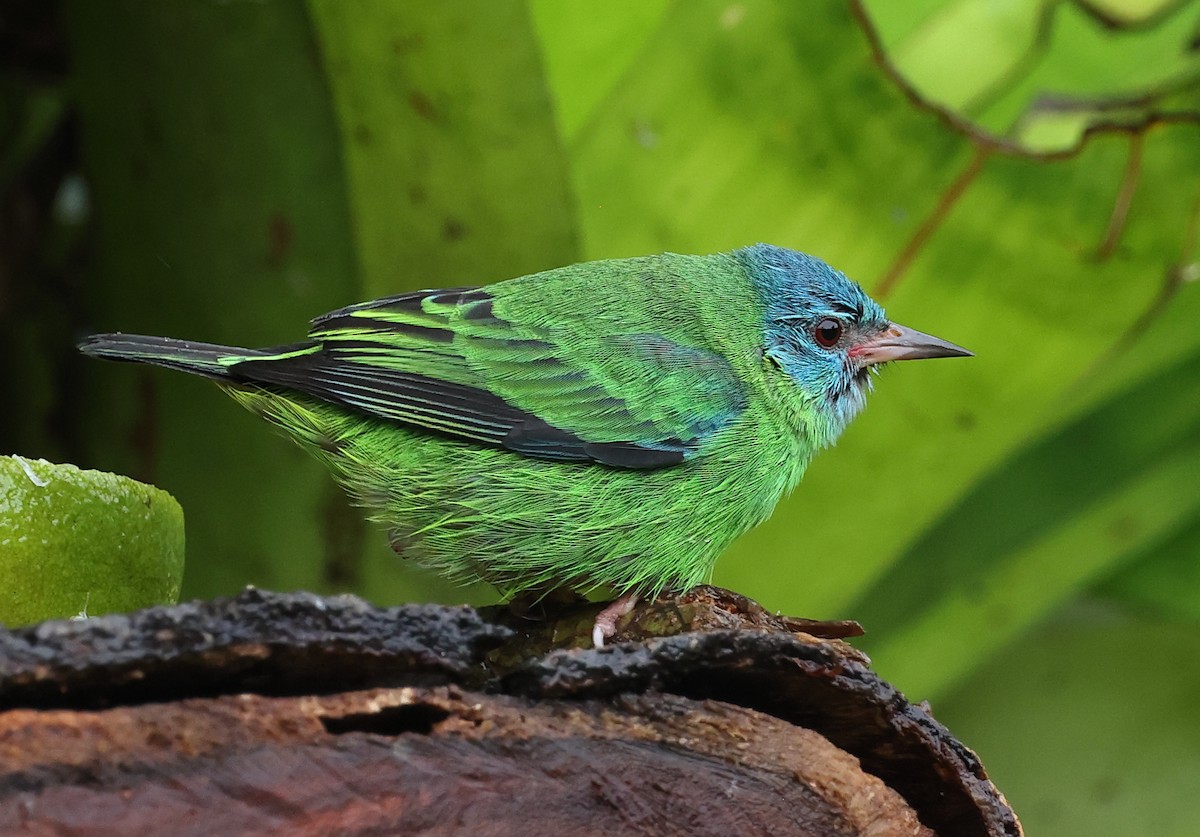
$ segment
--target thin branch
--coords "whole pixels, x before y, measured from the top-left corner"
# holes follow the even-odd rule
[[[882,299],[891,294],[924,246],[946,219],[955,205],[981,172],[993,149],[983,145],[976,145],[974,154],[964,169],[942,194],[937,204],[915,231],[912,236],[877,283],[874,292],[875,296]]]
[[[1141,178],[1143,151],[1143,134],[1134,134],[1130,141],[1129,155],[1121,183],[1104,237],[1096,255],[1100,261],[1106,261],[1113,253],[1124,229],[1131,204]]]

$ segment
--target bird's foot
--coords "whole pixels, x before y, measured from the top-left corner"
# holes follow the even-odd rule
[[[603,648],[607,639],[612,637],[616,632],[616,626],[619,619],[631,612],[639,600],[639,596],[635,593],[627,593],[605,606],[595,617],[592,635],[593,644],[595,648]]]

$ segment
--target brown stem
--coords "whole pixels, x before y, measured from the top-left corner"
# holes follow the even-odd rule
[[[974,153],[965,168],[943,193],[935,207],[919,226],[901,251],[877,283],[874,294],[878,299],[886,298],[894,289],[924,246],[945,220],[955,205],[982,170],[993,149],[982,145],[976,145]]]
[[[1130,207],[1140,181],[1143,152],[1143,134],[1132,134],[1130,140],[1130,151],[1120,187],[1103,240],[1097,252],[1098,260],[1104,261],[1111,257],[1124,229]]]

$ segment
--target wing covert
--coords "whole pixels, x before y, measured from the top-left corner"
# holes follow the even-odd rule
[[[681,344],[656,333],[575,334],[570,328],[526,323],[504,317],[505,299],[484,289],[468,287],[405,294],[342,308],[313,320],[309,342],[238,363],[229,370],[240,379],[290,388],[398,423],[539,458],[600,463],[615,467],[646,469],[678,464],[695,455],[705,440],[733,420],[745,406],[744,391],[728,361],[713,351]]]

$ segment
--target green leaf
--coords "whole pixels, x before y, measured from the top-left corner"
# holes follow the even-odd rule
[[[1195,257],[1196,190],[1177,188],[1200,171],[1195,124],[1160,129],[1140,142],[1129,216],[1114,234],[1110,227],[1134,151],[1125,135],[1094,136],[1078,154],[1058,160],[996,156],[971,159],[972,141],[919,109],[874,65],[867,43],[842,6],[809,4],[803,12],[748,2],[732,24],[719,4],[674,6],[606,104],[575,141],[575,171],[589,256],[657,251],[711,251],[762,239],[813,251],[871,284],[890,289],[889,310],[902,322],[949,337],[978,351],[971,361],[905,365],[885,374],[866,414],[851,427],[837,449],[820,455],[796,493],[767,524],[744,538],[718,563],[716,580],[788,612],[859,618],[869,627],[868,644],[882,671],[919,696],[938,692],[1098,578],[1189,523],[1198,512],[1187,489],[1195,463],[1194,375],[1178,368],[1180,358],[1196,352],[1200,294],[1170,278]],[[906,266],[899,256],[926,223],[931,232]],[[630,217],[655,219],[655,225],[627,225]],[[1113,234],[1117,243],[1106,258],[1099,253]]]
[[[359,285],[334,114],[312,46],[307,17],[300,3],[204,3],[170,4],[71,2],[65,10],[73,47],[74,83],[99,234],[86,292],[93,330],[149,333],[244,346],[280,344],[301,337],[307,318],[358,297]],[[323,508],[331,491],[323,468],[229,402],[206,381],[152,370],[87,362],[81,401],[88,406],[79,431],[93,464],[166,487],[188,511],[191,554],[186,585],[187,595],[229,593],[246,583],[290,589],[322,586]]]
[[[571,195],[529,15],[521,2],[419,7],[317,1],[258,4],[194,4],[167,10],[131,3],[69,5],[78,93],[101,237],[88,298],[95,330],[137,331],[239,345],[276,345],[302,338],[308,318],[351,302],[421,287],[483,283],[578,260]],[[381,532],[368,528],[321,467],[203,382],[161,372],[89,364],[83,401],[98,408],[82,433],[97,463],[167,485],[189,510],[193,556],[186,587],[190,595],[230,593],[246,582],[281,588],[355,589],[383,600],[422,598],[462,599],[463,593],[396,560]]]
[[[1200,624],[1200,520],[1198,515],[1189,525],[1163,540],[1149,544],[1134,557],[1123,563],[1112,576],[1097,585],[1097,592],[1131,605],[1137,605],[1165,618],[1190,619]]]
[[[937,695],[1031,625],[1119,566],[1200,521],[1200,493],[1193,490],[1200,467],[1200,403],[1192,396],[1200,384],[1200,353],[1165,373],[1148,380],[1019,454],[981,482],[891,569],[852,610],[870,616],[865,644],[884,674],[919,696]],[[1130,435],[1128,428],[1137,425],[1142,432]]]
[[[399,290],[486,283],[574,261],[577,251],[565,160],[560,147],[529,14],[523,3],[395,4],[313,0],[309,3],[337,116],[357,255],[361,261],[364,299],[394,293]]]
[[[1195,85],[1200,58],[1189,46],[1197,30],[1194,9],[1186,0],[1119,0],[1103,3],[1060,3],[1041,0],[1001,3],[984,0],[921,0],[919,15],[911,14],[912,4],[864,0],[888,50],[888,60],[923,97],[963,116],[980,130],[1034,152],[1060,152],[1075,147],[1090,126],[1109,124],[1135,125],[1173,110],[1164,101],[1165,93],[1180,83]]]
[[[529,5],[545,61],[546,79],[557,99],[557,120],[562,137],[568,142],[574,139],[592,118],[603,109],[606,100],[620,84],[623,76],[637,59],[655,28],[661,24],[671,5],[669,0],[606,0],[603,14],[595,14],[597,8],[592,0],[531,0]]]
[[[1195,696],[1200,687],[1200,632],[1194,624],[1138,621],[1103,610],[1075,609],[994,658],[979,672],[934,707],[937,717],[977,751],[989,774],[1019,814],[1026,833],[1063,837],[1105,835],[1154,835],[1158,837],[1182,837],[1200,832],[1200,818],[1192,801],[1200,794],[1200,726],[1195,723]]]
[[[704,253],[763,239],[814,252],[886,294],[890,313],[905,324],[944,336],[977,351],[976,359],[903,365],[884,373],[865,415],[853,424],[835,450],[819,455],[794,497],[779,508],[771,522],[739,541],[719,563],[715,580],[792,612],[871,619],[871,612],[850,612],[849,605],[957,503],[963,492],[1044,431],[1094,404],[1094,364],[1128,348],[1117,343],[1155,302],[1171,259],[1182,253],[1196,194],[1177,186],[1200,167],[1195,125],[1166,126],[1144,139],[1138,191],[1113,256],[1098,260],[1131,147],[1123,134],[1095,136],[1079,154],[1056,161],[998,156],[975,158],[971,140],[913,104],[880,69],[846,5],[806,4],[804,8],[745,2],[743,16],[730,25],[719,3],[674,5],[604,110],[577,139],[573,155],[588,256],[673,250]],[[1166,350],[1141,359],[1141,374],[1152,374],[1198,344],[1196,329],[1188,329]],[[1172,306],[1197,298],[1190,286],[1180,290]],[[927,227],[910,260],[900,254]]]
[[[100,237],[88,296],[95,329],[150,333],[239,345],[276,345],[301,336],[307,318],[357,297],[359,286],[333,111],[312,53],[307,18],[299,4],[189,4],[170,8],[130,2],[98,5],[82,2],[68,5],[78,96]],[[189,512],[192,555],[186,587],[192,596],[231,591],[247,582],[280,588],[322,586],[323,509],[330,495],[324,470],[198,379],[91,363],[86,376],[86,402],[95,409],[83,431],[96,463],[167,486]]]

